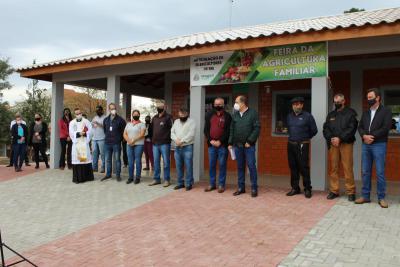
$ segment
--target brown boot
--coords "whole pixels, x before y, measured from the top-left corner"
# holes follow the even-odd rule
[[[366,199],[362,197],[359,198],[355,200],[355,204],[360,204],[368,203],[372,202],[368,199]]]
[[[378,201],[379,205],[383,208],[388,208],[388,203],[383,199],[382,199]]]

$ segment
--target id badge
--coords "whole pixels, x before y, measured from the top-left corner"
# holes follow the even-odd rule
[[[112,129],[112,126],[110,126],[109,130],[111,133]]]

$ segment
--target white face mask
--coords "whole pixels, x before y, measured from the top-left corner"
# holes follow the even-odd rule
[[[21,120],[17,120],[16,123],[19,125],[22,123]]]
[[[76,115],[76,119],[79,120],[83,119],[82,118],[82,115]]]
[[[240,109],[240,105],[237,103],[235,103],[233,108],[234,108],[235,111],[239,111]]]
[[[116,115],[117,111],[116,113],[116,110],[112,110],[109,112],[113,115]]]

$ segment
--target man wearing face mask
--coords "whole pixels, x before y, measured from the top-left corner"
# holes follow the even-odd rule
[[[32,145],[34,152],[34,157],[36,165],[35,168],[38,169],[39,167],[39,151],[45,163],[47,169],[48,167],[49,169],[48,159],[46,153],[47,145],[46,134],[47,136],[48,127],[46,123],[42,121],[42,117],[41,114],[37,113],[35,115],[35,122],[32,123],[30,129],[30,138],[29,143],[31,147]]]
[[[311,198],[312,194],[312,189],[310,176],[309,157],[309,151],[310,139],[316,135],[318,131],[314,117],[308,112],[303,110],[304,102],[304,97],[296,97],[291,100],[293,112],[290,112],[287,117],[287,123],[289,136],[287,149],[289,166],[291,173],[291,191],[286,194],[288,196],[293,196],[301,193],[299,185],[300,177],[300,173],[303,178],[304,193],[306,198]]]
[[[160,161],[162,156],[163,161],[164,173],[164,187],[170,186],[170,160],[171,138],[171,130],[173,122],[171,115],[167,113],[165,103],[163,102],[158,102],[156,105],[158,114],[154,116],[151,122],[152,127],[153,131],[152,141],[153,145],[154,169],[154,181],[148,185],[151,186],[161,184],[160,174],[161,172]]]
[[[258,193],[257,174],[255,150],[255,145],[259,136],[260,130],[260,124],[257,112],[255,110],[248,107],[248,101],[246,96],[240,95],[235,100],[234,109],[235,111],[232,116],[232,121],[230,127],[230,133],[228,141],[229,147],[228,145],[229,151],[233,149],[236,156],[238,175],[238,189],[233,193],[234,197],[245,193],[245,169],[246,163],[250,173],[251,187],[251,197],[257,197]]]
[[[176,146],[175,147],[174,157],[175,157],[177,176],[177,186],[173,189],[177,190],[186,187],[186,191],[191,190],[194,182],[193,175],[193,147],[195,135],[195,122],[189,116],[189,111],[184,107],[179,110],[179,119],[176,119],[172,127],[171,132],[171,138],[174,142]],[[186,174],[185,181],[183,179],[184,174],[182,169],[185,169]]]
[[[12,147],[14,146],[11,146],[11,150],[9,166],[8,164],[6,167],[13,167],[14,165],[14,155]],[[29,159],[27,151],[25,154],[25,165],[28,166],[32,166],[29,163]],[[21,114],[19,112],[15,114],[17,115],[15,116],[20,116],[21,118],[21,123],[25,125],[26,125],[26,123],[22,118]],[[13,125],[17,124],[15,118],[10,124],[10,130],[12,129]]]
[[[323,134],[327,142],[329,152],[329,156],[331,164],[331,172],[329,176],[330,191],[326,199],[336,199],[339,195],[339,162],[342,163],[344,174],[346,191],[349,201],[355,201],[355,186],[353,168],[353,145],[355,141],[355,132],[356,134],[358,124],[356,111],[349,107],[345,106],[345,99],[344,95],[339,93],[334,96],[335,110],[331,111],[327,116],[323,128]]]
[[[231,121],[232,119],[230,114],[224,111],[224,99],[218,96],[214,101],[214,108],[206,114],[205,120],[204,133],[207,139],[209,160],[209,186],[205,190],[206,193],[216,189],[216,166],[218,160],[219,168],[218,192],[222,194],[225,190],[226,176],[228,149],[227,150]]]
[[[108,105],[110,113],[104,120],[105,146],[104,144],[106,167],[106,176],[100,180],[104,181],[111,178],[112,169],[113,153],[115,157],[115,169],[117,181],[120,182],[121,180],[120,174],[121,172],[121,144],[123,137],[123,133],[126,126],[126,122],[122,117],[117,114],[116,106],[113,102]]]
[[[96,172],[98,171],[98,166],[99,154],[101,157],[101,173],[105,173],[105,158],[104,145],[105,139],[104,124],[104,120],[106,117],[104,114],[103,107],[99,105],[99,106],[96,107],[96,115],[92,120],[92,132],[93,136],[92,138],[93,160],[93,171]]]
[[[23,162],[25,158],[28,135],[28,129],[24,123],[22,122],[22,118],[18,113],[15,118],[15,124],[12,125],[11,130],[12,141],[13,149],[13,165],[15,168],[15,172],[20,172],[22,167]]]
[[[383,208],[388,208],[388,204],[385,200],[386,189],[385,168],[385,163],[388,138],[389,132],[391,128],[392,114],[391,110],[385,107],[381,103],[381,94],[379,90],[375,88],[367,90],[367,101],[369,109],[363,112],[358,129],[359,133],[363,140],[362,149],[362,196],[355,201],[356,204],[362,204],[371,202],[370,201],[372,166],[375,165],[377,180],[377,190],[378,204]]]
[[[150,115],[149,115],[145,117],[145,124],[146,128],[144,146],[144,151],[146,163],[146,167],[142,170],[150,170],[150,165],[152,170],[154,169],[153,147],[152,142],[152,136],[153,132],[151,123],[151,119]]]

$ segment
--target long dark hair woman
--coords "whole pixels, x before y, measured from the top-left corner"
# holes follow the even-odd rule
[[[61,153],[59,163],[59,168],[64,171],[65,165],[65,156],[67,153],[67,165],[70,170],[72,168],[71,157],[72,147],[72,143],[71,139],[69,135],[69,124],[72,120],[71,110],[69,108],[65,108],[63,111],[62,117],[58,122],[59,129],[60,135]]]

